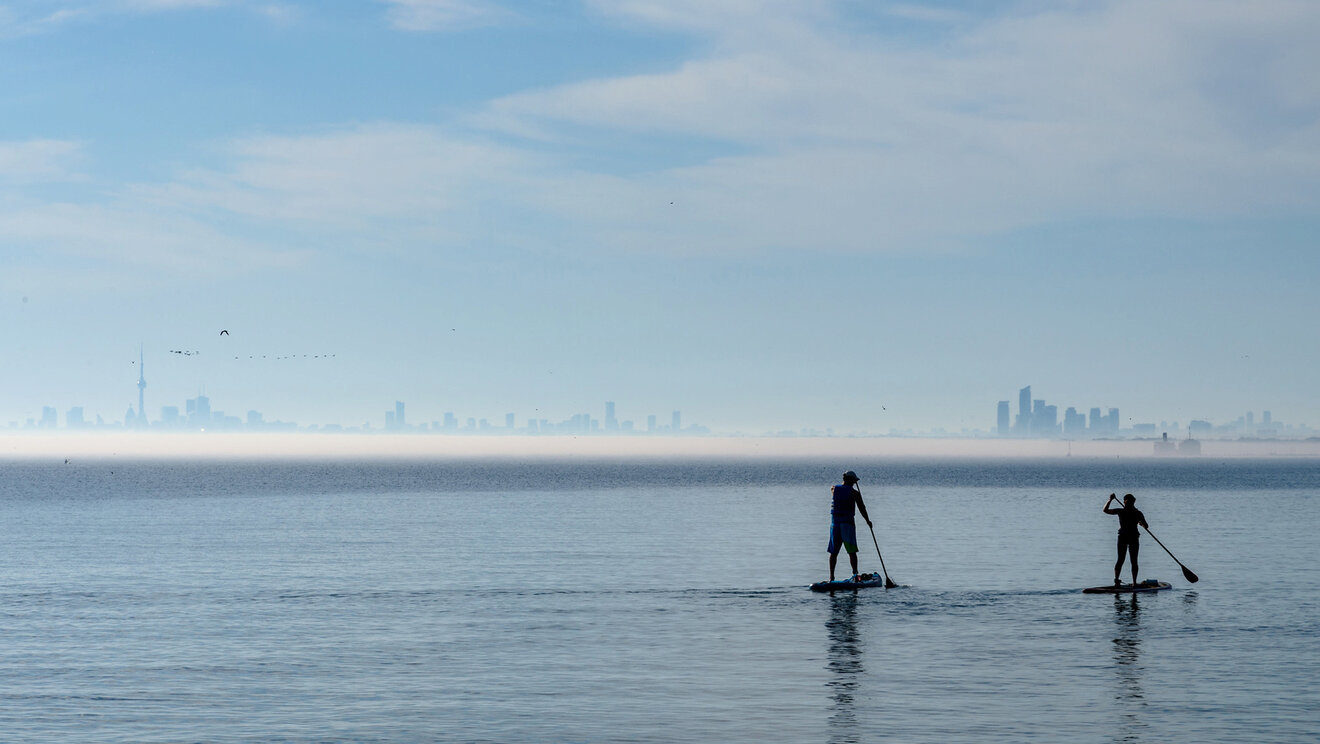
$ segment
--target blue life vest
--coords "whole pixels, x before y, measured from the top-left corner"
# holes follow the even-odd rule
[[[856,491],[849,485],[840,484],[833,487],[832,492],[832,501],[831,516],[833,522],[840,523],[853,524],[856,505]]]

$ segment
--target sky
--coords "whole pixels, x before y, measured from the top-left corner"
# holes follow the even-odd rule
[[[1124,422],[1217,422],[1268,409],[1278,421],[1319,426],[1320,310],[1320,4],[1311,2],[1117,1],[884,3],[858,0],[525,0],[0,0],[0,426],[40,417],[43,405],[118,421],[137,400],[139,349],[145,362],[147,415],[204,392],[215,409],[305,424],[379,425],[398,399],[414,422],[440,419],[602,416],[608,399],[628,421],[673,412],[723,433],[826,428],[841,433],[994,427],[995,406],[1025,386],[1058,408],[1120,407]]]

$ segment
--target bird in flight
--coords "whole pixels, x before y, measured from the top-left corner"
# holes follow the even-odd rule
[[[230,335],[228,331],[226,330],[222,330],[221,332],[220,330],[220,335]]]

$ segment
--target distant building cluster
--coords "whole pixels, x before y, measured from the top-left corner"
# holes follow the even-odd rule
[[[499,422],[469,417],[462,421],[452,412],[443,413],[443,419],[417,423],[409,422],[404,401],[396,401],[393,408],[384,412],[383,428],[375,428],[370,421],[358,426],[344,426],[339,424],[300,426],[293,422],[268,421],[261,412],[250,409],[243,418],[212,409],[210,399],[202,394],[186,401],[183,409],[173,405],[162,406],[158,418],[152,419],[146,414],[144,359],[140,350],[136,408],[129,405],[122,421],[106,421],[99,415],[88,421],[82,406],[71,407],[66,413],[65,428],[71,430],[238,431],[402,432],[471,435],[528,434],[543,435],[704,435],[712,433],[707,427],[700,425],[684,425],[681,411],[672,411],[666,423],[652,413],[641,427],[631,420],[618,420],[614,401],[605,401],[603,418],[597,418],[588,413],[580,413],[560,422],[544,418],[525,417],[520,421],[514,413],[507,413]],[[58,413],[56,407],[44,406],[40,419],[28,419],[23,427],[12,421],[9,427],[33,430],[54,430],[59,428]]]
[[[1083,414],[1074,407],[1068,407],[1060,421],[1057,406],[1047,404],[1044,399],[1033,399],[1030,385],[1019,390],[1017,416],[1011,417],[1010,400],[998,401],[995,433],[1001,437],[1024,438],[1160,438],[1167,442],[1172,431],[1175,439],[1213,438],[1234,439],[1307,438],[1320,433],[1305,426],[1286,425],[1272,418],[1272,411],[1264,410],[1259,421],[1251,411],[1229,423],[1217,425],[1205,420],[1192,420],[1185,429],[1176,421],[1133,423],[1125,427],[1121,425],[1119,408],[1091,407],[1088,414]]]
[[[571,435],[632,435],[639,434],[662,435],[703,435],[711,433],[707,427],[699,425],[683,426],[681,411],[671,412],[668,423],[661,423],[655,414],[648,415],[644,427],[638,427],[633,420],[620,420],[616,417],[614,401],[605,401],[603,419],[594,417],[588,413],[579,413],[567,419],[556,421],[544,418],[524,417],[520,422],[515,413],[506,413],[502,421],[493,422],[488,419],[468,417],[461,421],[453,412],[445,412],[442,419],[412,424],[407,421],[404,401],[396,401],[394,409],[385,412],[385,430],[396,432],[414,432],[470,435],[474,434]]]
[[[249,411],[241,418],[211,408],[210,399],[203,394],[186,401],[182,412],[178,406],[163,406],[157,419],[152,420],[130,406],[125,413],[123,421],[106,421],[98,414],[93,421],[85,418],[83,406],[76,406],[67,410],[64,429],[75,431],[88,430],[228,431],[292,431],[298,429],[297,424],[277,421],[266,421],[259,411]],[[44,406],[40,420],[28,419],[23,428],[45,430],[58,429],[58,411],[55,407]],[[11,422],[10,427],[17,428],[17,422]]]
[[[1066,409],[1062,422],[1059,421],[1057,405],[1048,405],[1044,399],[1033,399],[1030,385],[1019,390],[1018,413],[1017,418],[1010,423],[1010,401],[998,401],[996,433],[1002,437],[1035,438],[1079,437],[1084,436],[1098,437],[1117,436],[1121,430],[1119,408],[1104,409],[1097,407],[1090,408],[1089,418],[1072,407]]]
[[[267,432],[374,432],[458,435],[658,435],[663,436],[712,434],[706,426],[684,423],[681,411],[673,410],[666,419],[650,413],[642,422],[617,417],[615,401],[605,401],[602,417],[583,412],[561,420],[505,413],[501,419],[463,417],[446,411],[440,419],[414,422],[408,419],[405,402],[399,401],[383,413],[383,426],[371,421],[351,426],[335,424],[301,426],[292,422],[269,420],[259,411],[250,410],[242,417],[211,408],[211,400],[203,393],[185,401],[183,406],[163,405],[154,419],[146,413],[146,381],[143,355],[140,350],[136,408],[130,404],[121,421],[106,421],[99,414],[90,420],[81,405],[67,409],[64,429],[72,431],[113,430]],[[1193,420],[1185,427],[1169,421],[1122,424],[1119,407],[1091,407],[1087,414],[1068,406],[1060,419],[1058,407],[1033,397],[1031,385],[1019,390],[1016,417],[1008,400],[998,401],[993,437],[1030,439],[1157,439],[1156,452],[1182,451],[1192,439],[1300,439],[1320,436],[1320,432],[1303,425],[1285,424],[1273,418],[1271,411],[1249,412],[1228,423],[1216,425],[1207,420]],[[9,429],[48,431],[60,429],[58,409],[44,405],[40,418],[9,422]],[[927,433],[891,430],[890,436],[984,437],[990,432],[965,430],[960,434],[937,429]],[[835,436],[833,429],[768,431],[767,436]]]

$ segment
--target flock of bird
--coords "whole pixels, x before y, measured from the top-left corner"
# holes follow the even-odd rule
[[[337,354],[311,354],[261,355],[253,354],[246,357],[248,359],[272,359],[276,360],[297,359],[324,359],[335,358]],[[200,356],[202,352],[198,350],[170,349],[168,353],[184,356]],[[220,336],[231,336],[228,330],[220,330]],[[243,359],[243,355],[234,355],[235,360]],[[136,364],[136,360],[132,363]]]
[[[332,358],[336,356],[335,354],[324,354],[310,355],[306,354],[300,355],[295,354],[291,355],[279,356],[272,357],[277,360],[304,358],[320,359],[321,358]],[[272,358],[267,355],[249,355],[247,359],[263,359]],[[234,359],[240,359],[242,356],[235,356]]]

